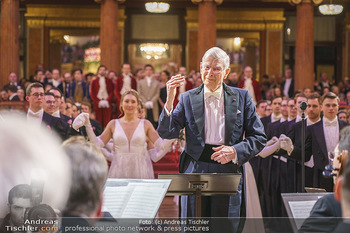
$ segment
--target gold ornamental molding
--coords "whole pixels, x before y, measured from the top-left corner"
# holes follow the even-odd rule
[[[240,8],[238,9],[218,9],[217,12],[216,26],[217,30],[239,30],[248,31],[255,30],[259,31],[264,30],[283,30],[285,20],[284,13],[284,9],[244,9]],[[187,14],[185,18],[188,29],[198,29],[198,8],[187,8]]]
[[[95,7],[79,7],[63,5],[61,6],[57,5],[53,6],[49,5],[27,5],[27,12],[25,15],[27,22],[28,27],[71,27],[94,28],[100,28],[100,9]],[[117,10],[119,15],[118,26],[120,29],[124,28],[125,18],[126,20],[125,11],[124,7]]]
[[[323,0],[289,0],[289,3],[292,5],[297,5],[303,3],[311,3],[316,6],[316,5],[320,5],[318,4],[322,3]]]
[[[214,2],[218,5],[219,5],[224,1],[222,0],[190,0],[195,4],[199,4],[203,2]]]

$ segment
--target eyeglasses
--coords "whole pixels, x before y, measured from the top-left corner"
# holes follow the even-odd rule
[[[208,72],[209,72],[210,68],[212,71],[212,72],[217,74],[223,71],[223,68],[221,67],[211,67],[207,65],[203,66],[203,69]]]
[[[288,107],[293,108],[296,106],[294,105],[288,105]]]
[[[56,101],[51,101],[49,100],[45,102],[50,105],[55,105],[56,103]]]
[[[38,96],[43,97],[44,95],[44,93],[35,93],[31,95],[34,96],[36,98],[40,97]]]

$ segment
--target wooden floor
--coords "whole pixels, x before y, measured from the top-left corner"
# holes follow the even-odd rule
[[[171,218],[175,217],[175,218],[179,216],[178,209],[178,207],[174,201],[174,196],[166,196],[163,201],[159,209],[158,213],[158,217],[163,218]]]

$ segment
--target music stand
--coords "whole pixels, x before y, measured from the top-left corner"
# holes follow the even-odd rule
[[[241,178],[241,174],[225,173],[204,173],[188,174],[181,173],[179,174],[159,174],[157,179],[171,179],[172,181],[169,187],[166,196],[183,195],[195,195],[195,203],[196,209],[195,213],[196,217],[201,217],[201,196],[210,196],[220,194],[232,195],[237,193],[239,183]]]

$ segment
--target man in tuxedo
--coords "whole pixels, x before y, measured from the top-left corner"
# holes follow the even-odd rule
[[[125,62],[122,66],[122,73],[118,78],[117,76],[116,84],[114,88],[114,93],[116,97],[116,102],[117,108],[119,111],[120,99],[121,101],[121,96],[123,93],[132,89],[136,90],[137,86],[136,80],[133,76],[131,72],[131,68],[130,64],[126,63]]]
[[[155,80],[153,77],[153,66],[148,64],[144,67],[145,78],[141,80],[137,83],[137,90],[139,93],[140,98],[142,103],[143,103],[147,110],[147,118],[152,124],[156,129],[158,120],[159,113],[158,100],[160,93],[160,85],[159,81]]]
[[[8,90],[9,86],[13,85],[17,87],[17,88],[20,87],[20,86],[17,79],[18,79],[17,76],[17,74],[13,72],[12,71],[9,75],[9,83],[5,85],[4,84],[4,89]]]
[[[266,132],[268,124],[272,122],[275,122],[280,120],[282,116],[281,111],[282,98],[281,96],[277,96],[273,98],[271,105],[272,110],[272,114],[269,115],[265,117],[261,118],[261,120],[264,126]]]
[[[12,85],[8,86],[9,101],[20,101],[20,100],[17,94],[17,86],[13,85]]]
[[[64,89],[63,84],[60,79],[60,71],[57,69],[53,69],[52,72],[52,86],[57,88],[60,89],[60,90],[62,94]]]
[[[265,114],[265,110],[267,105],[267,101],[265,100],[261,100],[257,103],[256,107],[256,111],[259,117],[261,118],[266,116]]]
[[[43,110],[42,106],[44,99],[44,89],[42,84],[36,82],[31,84],[27,87],[26,94],[26,100],[28,101],[29,105],[27,116],[28,121],[32,122],[32,123],[40,125],[42,124],[46,124],[48,129],[52,129],[64,140],[68,138],[70,129],[69,125],[58,118],[54,117],[47,113]]]
[[[306,142],[305,149],[306,150],[305,155],[306,156],[305,161],[311,160],[310,159],[313,154],[314,162],[314,170],[313,185],[314,187],[323,188],[329,192],[333,191],[333,179],[328,179],[323,177],[322,173],[325,169],[325,166],[329,164],[328,152],[333,152],[335,148],[339,141],[339,134],[340,130],[348,124],[342,121],[338,120],[337,116],[339,99],[334,93],[329,92],[323,95],[320,100],[323,117],[320,121],[308,127],[307,128]]]
[[[64,114],[60,111],[60,108],[62,104],[62,92],[59,90],[61,89],[55,88],[54,87],[52,88],[48,91],[54,94],[56,104],[55,105],[55,110],[51,115],[55,117],[59,118],[64,122],[70,125],[72,124],[72,118]]]
[[[160,117],[158,132],[161,137],[168,139],[178,138],[180,130],[185,128],[186,140],[185,150],[181,153],[179,168],[180,173],[238,173],[242,174],[241,180],[238,189],[237,195],[227,196],[202,197],[202,217],[236,217],[245,216],[243,188],[244,188],[244,164],[262,150],[266,142],[266,138],[263,126],[256,112],[254,104],[248,91],[228,86],[222,82],[230,72],[229,63],[229,57],[222,49],[215,47],[210,49],[204,54],[200,67],[203,84],[199,87],[186,92],[181,95],[179,104],[173,109],[173,104],[176,94],[176,88],[184,84],[185,77],[178,75],[172,77],[167,83],[167,100]],[[194,217],[195,211],[195,196],[181,196],[181,217]],[[230,226],[221,226],[232,232],[242,229],[239,222],[231,219]]]
[[[294,89],[294,80],[292,76],[292,71],[291,69],[287,69],[286,71],[285,69],[285,79],[282,83],[281,85],[283,92],[284,96],[289,97],[287,98],[291,98],[293,97]]]
[[[107,67],[103,65],[100,65],[97,72],[98,77],[96,79],[92,80],[90,90],[90,95],[93,102],[93,108],[95,112],[96,116],[96,120],[100,122],[101,123],[103,127],[105,127],[111,119],[111,104],[110,102],[112,98],[113,94],[113,90],[114,88],[112,80],[110,80],[107,76],[106,78],[107,72]]]

